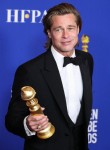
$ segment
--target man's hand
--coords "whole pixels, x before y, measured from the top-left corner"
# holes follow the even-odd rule
[[[26,120],[27,127],[28,127],[30,131],[33,131],[38,132],[48,127],[49,124],[48,123],[49,120],[48,117],[43,114],[40,114],[36,115],[29,115]]]

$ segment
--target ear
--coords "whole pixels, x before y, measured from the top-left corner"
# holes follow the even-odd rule
[[[51,34],[50,30],[47,30],[48,36],[50,38],[51,38]]]

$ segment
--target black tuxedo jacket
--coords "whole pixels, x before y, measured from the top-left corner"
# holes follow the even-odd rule
[[[93,66],[93,61],[92,56],[88,53],[76,50],[76,56],[81,56],[83,60],[82,64],[80,66],[83,82],[83,109],[84,114],[83,125],[79,129],[75,126],[74,125],[70,119],[67,112],[66,102],[64,92],[61,80],[57,66],[55,61],[50,50],[48,50],[48,51],[39,56],[34,59],[27,62],[19,67],[16,72],[13,84],[12,92],[12,96],[6,116],[6,126],[9,131],[22,137],[25,138],[25,142],[24,147],[25,150],[61,150],[59,149],[68,150],[87,150],[88,148],[87,133],[87,129],[91,112],[92,102],[92,90],[91,86]],[[36,97],[38,98],[40,106],[45,107],[44,115],[45,113],[48,117],[50,121],[55,127],[55,134],[50,138],[45,140],[41,140],[36,137],[38,136],[35,136],[27,137],[23,126],[23,121],[26,116],[30,113],[25,103],[21,98],[21,88],[24,86],[31,86],[35,89],[36,93]],[[78,145],[77,146],[75,141],[79,141]],[[78,140],[76,139],[79,138]],[[76,144],[76,148],[75,147]]]

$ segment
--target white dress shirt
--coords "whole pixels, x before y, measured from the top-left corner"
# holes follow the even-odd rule
[[[53,45],[51,48],[51,50],[57,65],[60,75],[64,90],[66,101],[68,113],[71,119],[75,124],[80,110],[82,97],[83,91],[82,77],[81,74],[79,66],[74,65],[71,63],[67,65],[64,67],[63,68],[64,56],[62,55],[54,49]],[[75,57],[75,50],[73,54],[71,57]]]

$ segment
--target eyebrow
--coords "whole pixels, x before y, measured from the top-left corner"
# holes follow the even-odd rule
[[[68,25],[68,27],[77,27],[77,25]]]
[[[66,27],[76,27],[78,25],[69,25]],[[52,29],[63,28],[62,26],[58,26]]]

